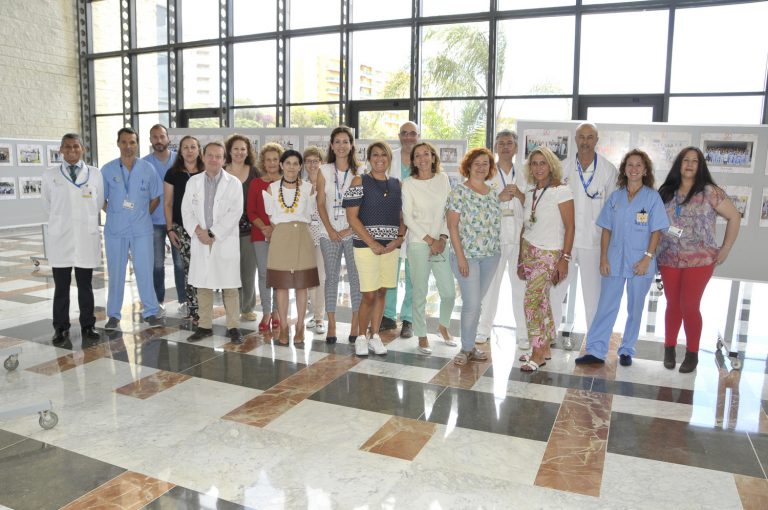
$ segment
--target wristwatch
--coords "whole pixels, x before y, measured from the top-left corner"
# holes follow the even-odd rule
[[[208,232],[208,236],[212,239],[216,238],[215,237],[214,233],[209,229],[208,228],[207,234]]]

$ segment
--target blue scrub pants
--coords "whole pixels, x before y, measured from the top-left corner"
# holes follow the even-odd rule
[[[405,321],[412,322],[413,318],[412,311],[412,288],[410,272],[410,265],[407,258],[405,264],[405,292],[400,312],[400,320]],[[398,286],[387,290],[385,303],[384,316],[397,321],[397,300]],[[399,280],[400,270],[402,259],[398,259],[397,268],[398,282]]]
[[[142,318],[159,314],[159,306],[153,283],[153,267],[154,263],[153,248],[153,237],[151,233],[143,236],[125,237],[118,237],[104,236],[108,275],[108,287],[107,316],[121,319],[121,310],[123,302],[126,272],[129,250],[131,254],[136,281],[140,298],[143,305]]]
[[[653,281],[653,277],[637,277],[629,278],[608,276],[602,278],[601,291],[596,313],[587,335],[586,353],[605,360],[609,349],[610,338],[617,317],[625,285],[627,292],[627,310],[628,314],[621,345],[618,350],[619,355],[624,354],[634,356],[635,352],[635,346],[639,333],[645,298]]]

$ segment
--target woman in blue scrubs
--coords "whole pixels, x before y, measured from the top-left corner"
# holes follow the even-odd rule
[[[618,181],[619,188],[610,195],[597,220],[597,225],[602,227],[600,269],[602,275],[600,299],[595,317],[587,335],[586,354],[575,360],[577,365],[603,364],[608,353],[610,337],[614,326],[625,287],[627,291],[627,310],[628,314],[621,345],[618,350],[621,366],[631,365],[639,332],[644,302],[656,271],[655,253],[662,231],[667,230],[669,223],[660,194],[653,188],[654,182],[652,163],[646,152],[635,149],[625,155],[620,165]]]

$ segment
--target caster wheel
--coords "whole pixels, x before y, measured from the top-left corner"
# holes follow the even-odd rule
[[[16,369],[19,365],[19,363],[17,355],[12,355],[7,358],[4,362],[4,368],[8,370],[8,371],[12,371]]]
[[[738,359],[732,359],[731,362],[731,366],[733,370],[740,370],[742,367],[742,362],[741,360],[737,358]]]
[[[39,423],[42,428],[46,430],[51,429],[57,425],[58,421],[58,417],[56,413],[52,411],[45,411],[40,413]]]

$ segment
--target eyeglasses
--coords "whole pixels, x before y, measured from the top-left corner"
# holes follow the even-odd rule
[[[401,131],[399,134],[404,137],[407,136],[417,136],[419,133],[416,131]]]

